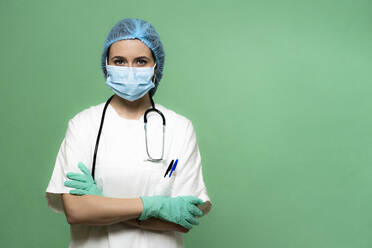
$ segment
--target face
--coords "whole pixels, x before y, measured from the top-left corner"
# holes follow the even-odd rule
[[[131,67],[153,67],[155,64],[155,60],[153,56],[151,51],[144,43],[137,39],[128,39],[126,40],[121,40],[114,43],[110,46],[108,54],[108,65],[120,66]]]

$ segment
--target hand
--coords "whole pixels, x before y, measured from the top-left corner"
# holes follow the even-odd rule
[[[195,204],[201,205],[204,202],[202,200],[193,196],[166,197],[164,196],[142,196],[141,199],[143,202],[144,207],[141,215],[138,220],[144,220],[153,217],[158,218],[178,224],[190,230],[193,226],[191,225],[198,225],[199,223],[195,216],[201,217],[203,213]]]
[[[68,178],[73,180],[65,180],[64,185],[68,187],[75,188],[75,190],[71,190],[69,194],[82,195],[94,195],[103,196],[102,192],[98,188],[93,179],[90,172],[84,164],[85,163],[79,162],[78,165],[79,169],[83,172],[83,174],[71,172],[68,172],[66,175]]]

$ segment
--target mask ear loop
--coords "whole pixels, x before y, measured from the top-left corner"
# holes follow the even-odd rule
[[[108,58],[106,55],[105,63],[106,65],[105,64],[106,77],[109,77],[107,69],[108,63],[107,64]]]
[[[155,85],[156,73],[156,68],[155,70],[156,66],[156,62],[154,66],[154,71],[153,80],[152,80],[154,85]]]

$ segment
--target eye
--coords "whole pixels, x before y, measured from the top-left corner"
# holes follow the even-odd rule
[[[125,62],[124,61],[123,59],[116,59],[115,61],[114,59],[114,64],[117,65],[121,65]]]
[[[146,60],[142,59],[138,59],[137,62],[139,65],[144,65],[148,62]]]

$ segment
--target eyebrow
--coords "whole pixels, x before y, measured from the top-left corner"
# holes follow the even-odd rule
[[[146,56],[140,56],[135,58],[136,59],[149,59],[147,60],[151,59]],[[113,60],[116,58],[123,59],[127,59],[123,56],[115,56],[110,59]]]

